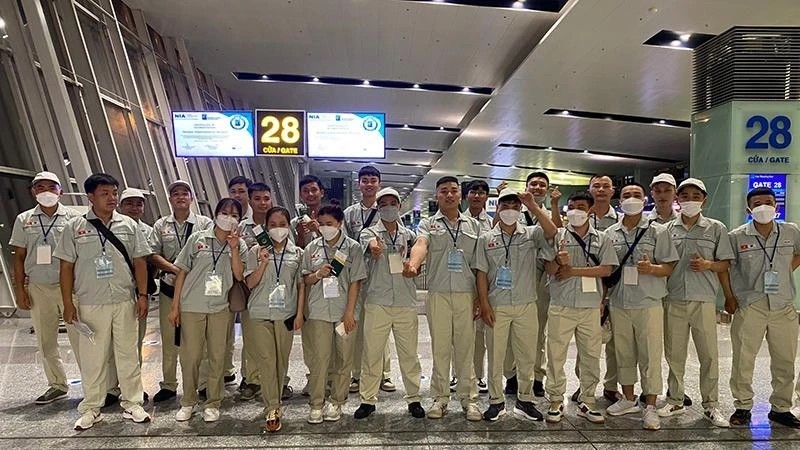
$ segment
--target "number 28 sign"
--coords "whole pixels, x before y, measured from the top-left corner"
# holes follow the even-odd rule
[[[269,110],[256,109],[255,114],[255,143],[257,156],[269,156],[302,157],[306,155],[305,144],[306,128],[305,111]]]

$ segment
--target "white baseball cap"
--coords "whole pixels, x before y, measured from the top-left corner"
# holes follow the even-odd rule
[[[39,181],[46,180],[52,181],[60,185],[62,185],[57,175],[55,173],[44,171],[36,174],[32,182],[34,184]]]
[[[144,194],[141,190],[134,188],[126,188],[122,193],[120,199],[120,203],[127,199],[132,198],[139,198],[145,200]]]
[[[190,193],[193,192],[191,185],[186,181],[182,180],[176,180],[169,185],[167,191],[169,193],[171,193],[174,188],[180,186],[182,186],[189,190]]]
[[[688,178],[680,183],[677,190],[679,193],[682,188],[689,186],[693,186],[701,190],[705,195],[707,192],[704,182],[698,179],[694,178]]]
[[[518,199],[518,192],[510,188],[506,188],[499,192],[498,198],[498,202],[503,200],[505,198],[509,197],[513,197]]]
[[[398,192],[393,188],[389,187],[388,187],[381,189],[376,195],[376,200],[378,201],[384,196],[389,195],[393,196],[398,199],[399,202],[400,200],[400,196]]]
[[[650,184],[650,187],[653,187],[655,184],[664,182],[669,184],[673,186],[673,187],[677,186],[675,178],[670,174],[666,173],[662,173],[655,176]]]

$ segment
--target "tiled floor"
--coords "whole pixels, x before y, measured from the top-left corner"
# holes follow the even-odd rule
[[[557,425],[522,421],[509,415],[494,423],[467,423],[456,400],[451,401],[449,414],[440,420],[414,419],[407,414],[397,363],[393,361],[393,379],[400,384],[398,391],[391,394],[382,393],[377,412],[367,419],[356,421],[351,417],[359,402],[354,394],[345,408],[346,416],[339,422],[311,426],[306,423],[306,398],[298,395],[305,382],[299,334],[295,339],[289,372],[297,394],[285,405],[283,429],[280,433],[267,435],[261,429],[261,404],[255,401],[243,402],[236,400],[235,386],[229,386],[220,421],[206,425],[198,415],[187,423],[175,423],[174,414],[178,407],[177,401],[145,406],[154,418],[151,424],[141,425],[123,420],[118,405],[104,412],[105,420],[86,432],[78,433],[71,428],[78,415],[76,407],[82,395],[78,370],[64,333],[60,337],[68,375],[73,383],[69,399],[44,406],[33,405],[32,400],[46,389],[28,319],[3,319],[0,325],[0,448],[165,448],[172,447],[195,448],[267,447],[294,448],[376,448],[380,447],[456,449],[499,448],[537,448],[577,450],[587,448],[662,448],[735,449],[800,448],[800,431],[770,425],[766,419],[770,388],[767,349],[762,348],[754,379],[757,402],[751,428],[716,429],[701,417],[698,387],[698,365],[692,347],[687,370],[687,392],[697,401],[686,415],[662,420],[662,431],[648,432],[642,430],[640,417],[636,415],[608,419],[605,425],[594,425],[576,416],[574,404],[568,403],[564,422]],[[160,349],[157,319],[151,311],[145,342],[143,376],[145,390],[152,395],[157,391],[160,378]],[[726,415],[733,410],[728,381],[731,368],[729,327],[720,324],[721,407]],[[428,394],[431,367],[430,341],[425,317],[420,315],[420,353],[423,373],[422,394]],[[576,351],[571,348],[566,372],[571,374]],[[570,378],[567,391],[571,393],[577,386],[576,379]],[[546,409],[547,400],[537,399],[540,410]],[[237,334],[237,364],[242,338]],[[604,409],[608,404],[602,399],[598,405]],[[485,395],[481,399],[483,409],[487,400]]]

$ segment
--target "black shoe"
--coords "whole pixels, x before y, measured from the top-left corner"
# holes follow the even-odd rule
[[[505,405],[503,402],[498,404],[490,404],[489,408],[483,413],[483,419],[489,421],[496,421],[501,417],[506,414]]]
[[[375,411],[376,407],[373,405],[362,403],[356,411],[355,410],[354,417],[356,419],[362,419],[367,417]]]
[[[684,395],[683,404],[685,406],[692,406],[693,403],[691,398],[687,395]]]
[[[450,381],[450,392],[456,392],[457,390],[458,378],[456,377],[452,377]]]
[[[515,405],[514,412],[517,415],[529,420],[536,421],[542,421],[543,417],[542,413],[538,411],[532,402],[518,400]]]
[[[237,375],[227,375],[225,376],[224,377],[224,383],[227,384],[231,384],[231,383],[235,382],[236,376]],[[242,382],[246,381],[243,378]]]
[[[736,409],[734,413],[731,416],[729,420],[730,424],[736,426],[749,425],[751,418],[751,413],[749,410],[741,409]]]
[[[645,408],[646,402],[646,395],[643,393],[639,395],[638,400],[639,405],[643,408]]]
[[[488,393],[488,387],[486,381],[482,379],[478,379],[477,382],[478,393],[483,394]]]
[[[157,392],[153,398],[154,403],[160,402],[176,397],[176,391],[174,391],[166,389],[162,389]]]
[[[545,391],[543,386],[543,382],[538,380],[534,380],[533,387],[533,392],[535,397],[545,397]]]
[[[112,406],[117,403],[119,402],[119,396],[114,395],[107,392],[103,406],[103,408],[106,408]]]
[[[768,419],[790,428],[800,428],[800,420],[795,415],[790,412],[779,413],[771,410],[768,414]]]
[[[147,404],[149,400],[149,396],[148,393],[144,392],[143,393],[143,404]]]
[[[579,400],[581,392],[580,388],[578,388],[572,395],[570,399],[572,400],[570,401],[577,403]]]
[[[242,378],[240,384],[237,389],[240,392],[247,388],[248,384],[245,378]],[[225,382],[226,384],[230,382],[235,380],[235,376],[234,379],[229,381],[227,375],[225,378]]]
[[[203,401],[207,400],[207,391],[205,388],[203,389],[198,390],[198,396],[199,400]]]
[[[604,389],[603,394],[604,398],[605,398],[611,402],[612,404],[617,402],[621,397],[622,399],[622,394],[615,390],[610,390]]]
[[[518,391],[518,383],[516,375],[509,378],[507,378],[504,393],[507,395],[516,395]]]
[[[422,407],[420,403],[421,402],[413,402],[409,404],[408,405],[408,410],[413,417],[416,418],[424,418],[425,416],[425,411]]]

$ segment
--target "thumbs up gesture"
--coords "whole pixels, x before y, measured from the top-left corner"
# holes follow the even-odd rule
[[[653,270],[653,266],[649,259],[648,255],[645,253],[637,264],[637,269],[640,274],[652,274]]]
[[[558,264],[562,266],[566,266],[570,265],[570,260],[569,253],[565,249],[565,242],[566,241],[562,240],[559,245],[558,251],[556,256],[556,260]]]
[[[696,251],[691,259],[689,265],[690,269],[695,272],[699,272],[709,270],[711,265],[711,261],[705,259],[700,256]]]
[[[372,239],[369,243],[369,249],[373,258],[378,259],[382,256],[383,252],[382,246],[381,245],[377,238],[376,239]]]

